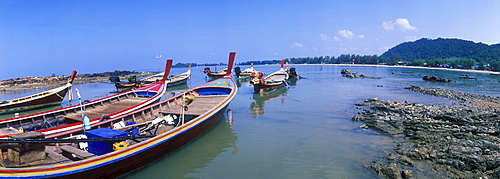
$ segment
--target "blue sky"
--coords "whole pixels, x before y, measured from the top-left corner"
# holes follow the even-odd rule
[[[30,76],[69,75],[72,70],[77,70],[80,74],[120,70],[139,70],[158,69],[158,61],[155,56],[162,54],[162,60],[173,59],[175,63],[213,63],[226,62],[230,51],[237,51],[237,62],[256,60],[280,59],[297,57],[338,56],[342,54],[379,55],[402,42],[413,41],[422,38],[457,38],[490,44],[500,43],[500,1],[495,0],[475,1],[465,0],[377,1],[347,1],[342,0],[310,1],[275,1],[271,0],[243,1],[118,1],[108,0],[104,1],[16,0],[1,0],[0,5],[0,80]]]

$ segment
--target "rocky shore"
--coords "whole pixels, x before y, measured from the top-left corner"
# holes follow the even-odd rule
[[[351,71],[347,69],[343,69],[341,72],[342,76],[350,78],[365,78],[376,79],[381,79],[377,77],[370,77],[366,76],[363,74],[359,75],[356,73],[351,73]]]
[[[5,91],[11,91],[27,89],[50,88],[54,88],[62,85],[66,83],[70,76],[51,76],[49,77],[35,77],[19,78],[0,81],[0,92]],[[128,75],[135,75],[138,77],[142,77],[152,75],[155,73],[151,72],[147,72],[125,71],[118,71],[110,72],[98,73],[90,74],[76,75],[73,84],[80,84],[89,83],[104,82],[109,81],[109,76],[117,76],[124,81]]]
[[[361,111],[352,119],[366,124],[361,127],[369,128],[391,137],[395,140],[396,144],[382,159],[375,161],[367,167],[374,171],[384,178],[500,178],[500,98],[482,95],[478,95],[443,89],[412,86],[405,89],[426,94],[448,98],[456,100],[452,106],[428,106],[407,102],[382,101],[377,98],[369,99],[362,103],[355,103]]]

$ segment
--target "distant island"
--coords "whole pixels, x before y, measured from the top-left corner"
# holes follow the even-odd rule
[[[422,38],[415,41],[401,43],[385,52],[381,55],[366,55],[342,54],[336,57],[332,56],[290,58],[282,59],[291,64],[361,64],[384,65],[400,65],[430,67],[437,67],[461,69],[490,70],[488,71],[500,71],[500,44],[489,45],[482,43],[476,43],[468,40],[439,38],[436,39]],[[255,65],[278,64],[282,60],[265,60],[263,61],[251,61],[238,63],[237,65],[249,65],[252,63]],[[216,64],[198,64],[194,63],[193,66],[207,66],[226,65],[222,63]],[[187,67],[189,63],[178,63],[173,67]]]

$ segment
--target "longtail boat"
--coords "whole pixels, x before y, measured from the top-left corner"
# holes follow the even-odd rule
[[[120,92],[121,92],[135,88],[141,87],[153,83],[158,82],[163,78],[164,74],[164,72],[162,72],[142,79],[136,82],[131,83],[127,84],[123,84],[119,83],[120,82],[115,83],[115,87],[119,93]],[[189,64],[188,70],[185,72],[174,76],[170,76],[166,79],[167,87],[171,87],[186,84],[189,79],[191,75],[191,64]]]
[[[90,125],[94,124],[102,120],[131,112],[153,103],[159,101],[166,91],[166,87],[165,83],[166,77],[169,73],[172,64],[172,60],[167,60],[164,78],[159,82],[143,87],[116,94],[106,97],[81,104],[44,112],[7,119],[0,120],[0,138],[5,138],[10,134],[32,131],[43,133],[47,137],[51,138],[65,135],[71,133],[82,131],[81,125],[84,123],[85,115],[89,120]]]
[[[273,90],[277,88],[286,84],[289,77],[288,73],[284,71],[283,67],[284,63],[283,59],[281,62],[281,69],[265,77],[263,77],[263,73],[258,71],[254,72],[252,76],[252,80],[250,82],[254,87],[254,92],[257,93],[269,91]]]
[[[63,86],[42,92],[28,96],[20,98],[10,100],[2,101],[0,103],[0,114],[5,114],[23,111],[28,110],[36,109],[44,107],[52,106],[61,104],[62,100],[64,99],[66,95],[71,89],[72,83],[74,79],[77,72],[73,71],[66,84]]]
[[[173,76],[169,76],[167,79],[168,87],[172,87],[177,85],[186,84],[191,75],[191,65],[190,63],[188,69],[186,72]],[[140,80],[141,82],[150,83],[156,82],[160,80],[163,76],[163,73],[158,73],[158,74],[147,77]]]
[[[205,67],[203,72],[206,74],[207,74],[208,77],[213,79],[214,78],[219,78],[225,76],[227,72],[228,68],[221,70],[217,72],[212,72],[209,67]]]
[[[250,68],[246,68],[246,69],[240,72],[236,72],[237,77],[240,78],[250,78],[251,75],[257,71],[253,68],[253,63],[251,63]],[[238,68],[240,67],[235,67]]]
[[[101,121],[92,125],[93,129],[85,131],[85,136],[78,135],[65,139],[47,139],[42,134],[33,132],[28,136],[18,136],[14,135],[7,139],[0,140],[0,147],[7,148],[12,153],[18,149],[20,158],[24,155],[34,155],[25,161],[13,156],[3,157],[0,168],[0,177],[23,178],[114,178],[132,172],[153,162],[180,148],[212,128],[217,122],[221,120],[228,106],[237,93],[237,87],[231,75],[230,69],[226,76],[203,84],[156,103],[132,112]],[[234,61],[235,53],[231,52],[229,58],[230,62]],[[35,150],[39,151],[39,157],[35,156]],[[1,152],[3,156],[9,152]],[[27,149],[28,144],[31,148]]]

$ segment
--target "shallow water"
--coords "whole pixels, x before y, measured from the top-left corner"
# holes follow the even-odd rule
[[[168,156],[126,177],[127,178],[295,178],[377,178],[378,176],[364,166],[381,157],[393,146],[390,138],[360,127],[362,123],[350,120],[358,112],[354,103],[378,96],[381,100],[402,101],[427,104],[446,105],[453,103],[447,99],[416,93],[403,88],[412,85],[448,89],[465,92],[495,96],[500,96],[497,92],[500,86],[500,76],[476,73],[467,73],[478,77],[478,80],[462,79],[458,77],[462,72],[425,69],[418,69],[383,67],[373,67],[314,65],[292,65],[300,75],[306,78],[290,82],[290,86],[265,94],[254,94],[253,89],[246,80],[238,80],[239,92],[229,107],[232,111],[234,121],[230,124],[225,118],[214,128],[194,141]],[[111,94],[114,85],[108,83],[97,83],[93,84],[75,85],[82,93],[83,99],[95,99]],[[198,85],[206,81],[205,76],[202,72],[203,68],[193,68],[193,73],[189,85],[174,89],[177,91]],[[339,73],[343,68],[371,77],[378,77],[381,79],[355,78],[345,78]],[[454,83],[436,83],[421,80],[424,75],[433,75],[443,78],[452,78]],[[35,93],[29,90],[19,93],[0,93],[0,100]],[[256,66],[255,69],[268,73],[277,70],[279,66],[272,65],[268,66]],[[172,74],[182,73],[186,69],[172,69]],[[62,106],[70,104],[65,101]],[[242,69],[248,68],[242,65]]]

